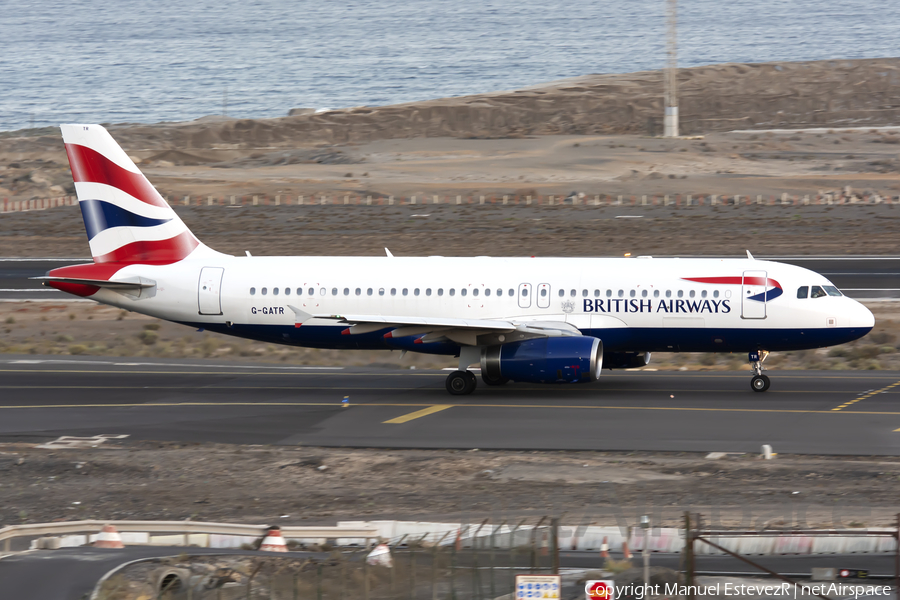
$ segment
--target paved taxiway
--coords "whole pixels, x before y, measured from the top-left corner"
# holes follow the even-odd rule
[[[826,276],[849,296],[857,299],[900,298],[900,257],[769,257],[757,256],[762,259],[779,261],[804,267]],[[28,278],[42,276],[52,269],[67,265],[91,262],[91,258],[49,259],[24,259],[0,258],[0,300],[48,300],[71,299],[72,297],[51,288],[43,287],[40,283]]]
[[[833,372],[771,371],[772,389],[763,395],[750,391],[748,372],[604,372],[600,381],[589,385],[551,386],[512,384],[494,389],[481,384],[471,397],[450,397],[444,389],[445,372],[247,366],[200,362],[131,362],[97,359],[59,361],[49,357],[8,357],[0,361],[0,441],[48,440],[63,435],[125,434],[137,439],[260,444],[289,444],[372,447],[706,451],[757,451],[766,442],[782,453],[900,455],[900,372],[876,371]],[[349,408],[341,405],[345,396],[349,397]]]

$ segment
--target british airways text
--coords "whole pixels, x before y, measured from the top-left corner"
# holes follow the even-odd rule
[[[612,313],[642,313],[646,312],[683,313],[721,313],[726,314],[731,312],[730,300],[687,300],[681,299],[659,300],[654,312],[652,299],[584,299],[583,304],[583,312]]]

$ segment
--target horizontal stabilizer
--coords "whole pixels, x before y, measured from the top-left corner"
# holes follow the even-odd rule
[[[114,290],[139,290],[145,288],[150,288],[156,286],[156,281],[140,277],[136,277],[115,281],[92,279],[65,277],[41,276],[43,277],[34,277],[29,279],[41,281],[43,285],[48,285],[52,283],[61,283],[92,286],[102,288]]]

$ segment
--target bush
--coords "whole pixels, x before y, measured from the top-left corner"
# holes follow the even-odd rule
[[[879,332],[874,332],[867,336],[867,340],[875,344],[890,344],[895,342],[897,338],[894,334],[884,331],[877,331]]]
[[[78,355],[85,354],[88,349],[85,345],[73,345],[68,348],[70,354],[74,355]]]
[[[158,323],[150,323],[144,325],[143,328],[146,331],[156,331],[160,329],[160,324]]]
[[[149,346],[154,344],[159,340],[159,335],[155,331],[147,330],[139,332],[138,337],[144,345],[148,345]]]
[[[16,322],[14,317],[13,316],[9,316],[5,321],[6,324],[13,324]]]
[[[68,335],[59,335],[57,339],[58,342],[73,342],[74,340],[72,336]]]

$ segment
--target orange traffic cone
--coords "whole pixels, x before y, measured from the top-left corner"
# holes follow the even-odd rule
[[[604,536],[601,546],[600,551],[600,557],[604,559],[608,559],[609,557],[608,537]]]
[[[263,551],[282,552],[287,552],[286,544],[279,527],[270,527],[267,532],[265,538],[263,539],[259,549]]]
[[[632,558],[632,554],[629,549],[627,541],[623,541],[622,545],[623,557],[624,559],[629,560]]]
[[[117,530],[112,525],[108,524],[104,525],[100,533],[93,544],[94,547],[105,548],[125,548],[121,537]]]

